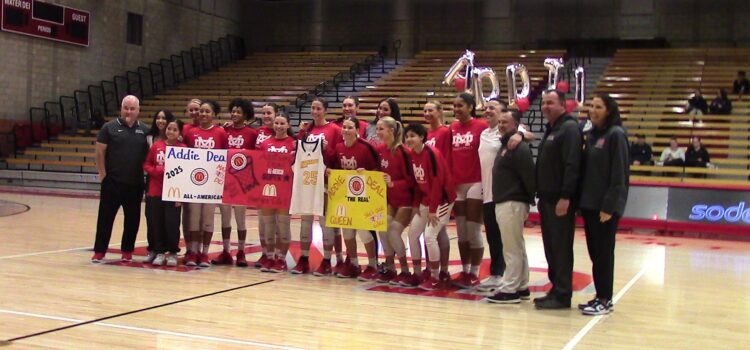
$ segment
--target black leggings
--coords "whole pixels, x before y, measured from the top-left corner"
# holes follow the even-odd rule
[[[160,197],[155,197],[147,196],[146,201],[151,212],[147,219],[149,230],[152,240],[151,245],[155,253],[165,253],[167,252],[175,254],[180,251],[179,247],[181,212],[181,207],[176,207],[174,202],[162,201]]]
[[[592,271],[596,292],[597,298],[611,300],[613,292],[614,257],[615,237],[620,217],[614,214],[610,220],[603,223],[600,220],[600,212],[596,210],[581,209],[589,255],[592,262]]]

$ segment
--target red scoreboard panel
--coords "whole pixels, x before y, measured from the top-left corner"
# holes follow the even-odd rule
[[[85,46],[89,46],[89,32],[90,16],[89,12],[68,7],[34,0],[2,0],[2,7],[1,30],[6,31]]]

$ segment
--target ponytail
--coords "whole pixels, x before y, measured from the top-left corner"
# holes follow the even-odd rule
[[[404,131],[401,122],[398,121],[391,117],[383,117],[377,122],[382,122],[386,126],[393,130],[393,139],[388,146],[389,149],[392,150],[396,149],[398,146],[402,144]]]

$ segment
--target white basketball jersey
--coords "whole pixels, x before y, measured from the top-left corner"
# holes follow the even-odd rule
[[[324,210],[324,177],[326,167],[324,163],[322,141],[318,140],[311,142],[298,139],[294,165],[292,169],[294,174],[290,210],[290,214],[309,215],[323,216]]]

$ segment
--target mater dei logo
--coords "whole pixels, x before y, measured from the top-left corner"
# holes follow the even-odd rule
[[[277,190],[276,185],[272,184],[265,184],[262,191],[262,195],[268,197],[277,197]]]

